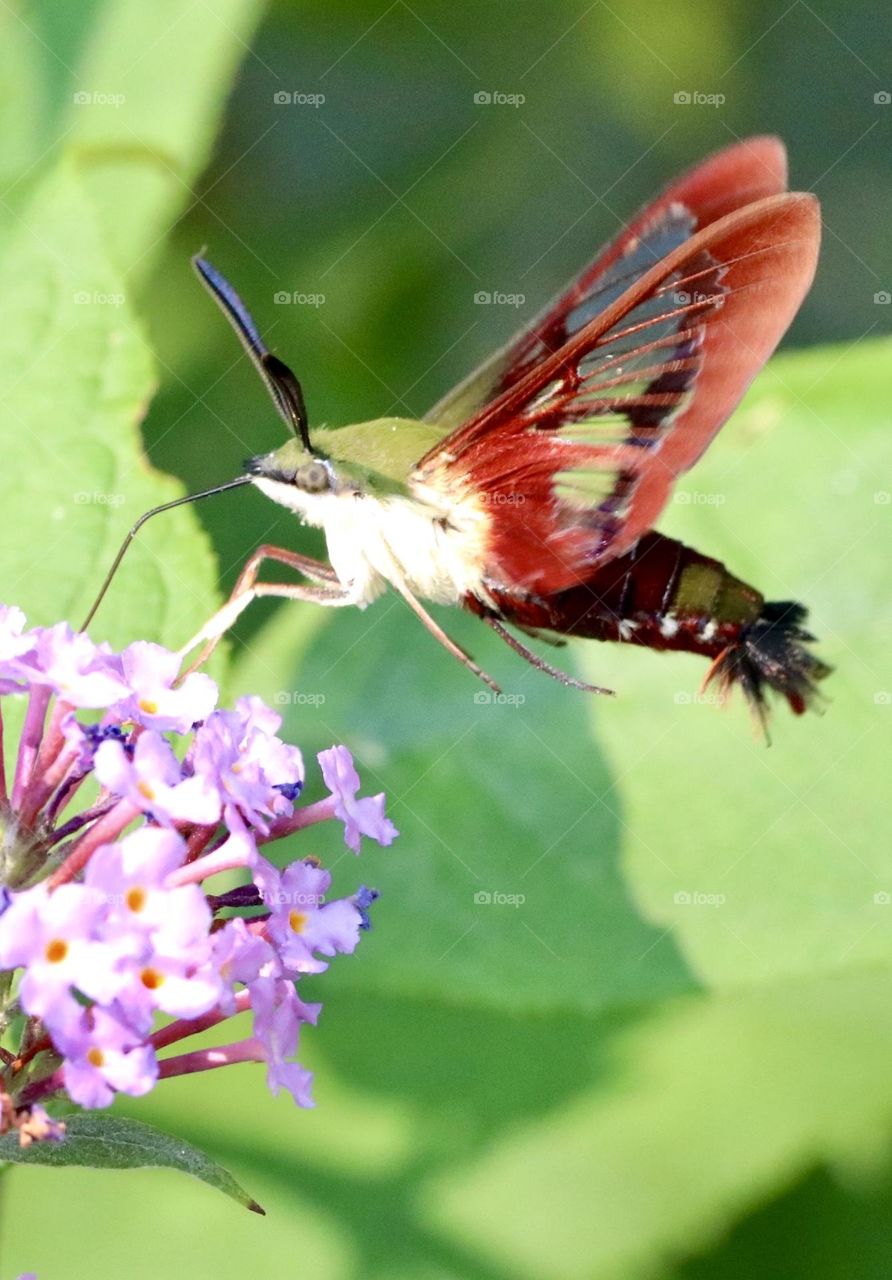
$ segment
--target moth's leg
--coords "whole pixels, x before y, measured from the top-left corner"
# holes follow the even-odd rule
[[[534,667],[555,679],[566,686],[593,693],[615,696],[615,691],[583,682],[548,663],[514,636],[495,618],[489,615],[484,615],[484,620],[510,647]]]
[[[561,648],[566,647],[567,640],[562,637],[553,635],[541,630],[516,623],[514,625],[525,635],[532,639],[540,641],[556,648]]]
[[[199,645],[203,646],[197,658],[181,675],[181,679],[203,665],[213,652],[222,637],[249,604],[261,594],[278,595],[328,606],[355,603],[348,590],[340,586],[336,573],[330,565],[293,551],[264,544],[254,552],[243,568],[227,602],[179,652],[181,659]],[[267,559],[283,564],[311,579],[311,584],[268,584],[277,589],[272,591],[262,590],[256,583],[261,566]]]
[[[287,549],[277,547],[270,544],[263,544],[247,560],[232,591],[231,596],[235,596],[256,582],[260,567],[265,560],[271,560],[291,568],[313,581],[323,583],[340,583],[336,573],[329,564]]]
[[[396,574],[391,580],[392,584],[429,631],[448,651],[497,694],[502,692],[497,683],[455,642],[450,638],[428,613],[406,584]]]

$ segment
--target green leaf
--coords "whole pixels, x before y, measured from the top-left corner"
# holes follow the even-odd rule
[[[207,159],[237,63],[250,51],[249,42],[264,7],[262,0],[223,0],[212,5],[183,5],[180,0],[115,0],[105,6],[80,64],[68,111],[69,140],[83,163],[88,187],[117,266],[126,276],[143,274],[179,212],[200,198],[192,188]]]
[[[599,1084],[557,1104],[552,1114],[517,1126],[484,1154],[431,1180],[422,1193],[425,1218],[452,1236],[459,1236],[493,1264],[508,1265],[512,1275],[548,1280],[650,1276],[659,1273],[659,1260],[709,1245],[732,1220],[822,1161],[845,1178],[872,1173],[886,1157],[892,1129],[889,1080],[892,1069],[892,1025],[888,1017],[892,976],[886,972],[778,986],[769,991],[696,998],[667,1006],[613,1043],[612,1071]]]
[[[31,163],[38,150],[38,140],[45,107],[43,89],[40,78],[39,46],[25,24],[12,8],[4,7],[0,12],[0,176],[4,189],[4,206],[8,201],[14,181]]]
[[[319,615],[314,606],[285,606],[242,659],[233,676],[233,688],[258,692],[285,713],[284,735],[310,753],[343,741],[354,752],[365,792],[388,791],[388,810],[402,835],[386,852],[367,842],[361,868],[338,860],[344,889],[352,893],[357,877],[381,889],[372,934],[349,969],[349,980],[357,989],[463,1001],[488,1007],[541,1010],[556,1006],[592,1010],[689,989],[696,984],[628,898],[617,863],[622,817],[612,776],[588,732],[585,699],[557,686],[492,645],[477,620],[447,617],[444,625],[501,679],[510,693],[499,703],[418,626],[407,625],[406,606],[390,597],[367,610],[331,621],[304,652],[307,617]],[[343,850],[341,827],[313,831],[313,851],[328,850],[333,862]],[[307,797],[322,795],[318,767],[309,767]],[[293,854],[306,850],[307,836],[295,840]],[[570,743],[574,758],[563,764]]]
[[[91,209],[71,168],[65,165],[40,186],[26,212],[25,221],[0,262],[0,290],[11,321],[0,330],[0,392],[7,426],[0,483],[0,506],[7,535],[0,545],[0,600],[21,605],[34,625],[65,619],[79,625],[124,534],[143,511],[180,493],[176,483],[152,471],[142,455],[137,425],[151,393],[154,377],[149,353],[130,312],[123,285],[108,263]],[[214,608],[215,569],[209,546],[190,511],[166,513],[139,535],[91,631],[120,645],[137,638],[157,639],[176,647],[185,642]]]
[[[62,1143],[39,1142],[21,1148],[15,1132],[0,1137],[0,1160],[15,1164],[57,1167],[86,1167],[98,1169],[128,1169],[154,1167],[177,1169],[194,1177],[234,1199],[253,1212],[263,1214],[264,1210],[235,1180],[229,1173],[198,1148],[134,1119],[105,1113],[78,1113],[65,1118],[66,1136]]]

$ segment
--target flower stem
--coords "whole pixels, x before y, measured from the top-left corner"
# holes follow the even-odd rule
[[[77,791],[84,781],[90,775],[90,771],[85,772],[68,778],[58,790],[48,808],[46,816],[49,825],[55,822],[74,797]]]
[[[34,771],[38,775],[44,774],[55,760],[65,743],[65,737],[62,731],[61,726],[63,719],[74,710],[72,704],[60,699],[55,704],[51,713],[48,725],[39,749]]]
[[[159,1062],[159,1079],[203,1071],[243,1062],[266,1062],[266,1055],[262,1045],[257,1039],[251,1038],[244,1041],[183,1054]]]
[[[334,818],[337,799],[332,795],[323,800],[296,809],[292,814],[275,820],[271,825],[267,836],[257,831],[254,836],[258,844],[281,838],[305,827]]]
[[[179,1019],[158,1030],[149,1038],[156,1051],[178,1041],[200,1033],[239,1013],[244,1012],[250,1008],[250,993],[244,989],[235,996],[235,1007],[232,1014],[223,1012],[218,1008],[200,1017],[193,1019]]]
[[[111,811],[115,804],[114,800],[106,800],[75,816],[62,826],[54,830],[47,838],[47,842],[51,845],[57,844],[74,834],[85,826]]]
[[[128,800],[120,800],[117,804],[94,824],[75,844],[70,853],[49,879],[48,883],[51,890],[73,879],[86,865],[93,853],[100,845],[114,841],[140,812],[139,808]]]
[[[38,756],[33,783],[22,801],[21,822],[31,828],[38,813],[50,798],[55,790],[63,783],[68,773],[78,756],[79,748],[76,744],[60,752],[48,763],[45,772],[41,763],[42,749]]]
[[[228,846],[233,842],[229,840],[211,852],[179,868],[168,876],[165,881],[165,887],[170,889],[192,883],[198,883],[223,871],[246,867],[251,864],[252,854],[250,848],[242,847],[240,851],[233,851]]]
[[[31,779],[35,762],[42,737],[47,708],[51,695],[50,686],[34,685],[31,689],[19,747],[12,797],[13,808],[18,809]]]
[[[25,1086],[20,1095],[18,1100],[21,1106],[30,1106],[37,1101],[61,1090],[64,1086],[64,1071],[60,1068],[50,1075],[41,1080],[33,1082]]]
[[[7,806],[9,799],[7,789],[6,776],[4,758],[3,723],[2,710],[2,705],[0,705],[0,806]]]
[[[215,835],[217,830],[217,824],[196,827],[187,838],[186,862],[190,863],[197,859],[204,851]]]
[[[20,1071],[35,1057],[40,1053],[53,1048],[50,1038],[44,1033],[34,1039],[21,1049],[18,1054],[14,1055],[13,1062],[16,1072]]]

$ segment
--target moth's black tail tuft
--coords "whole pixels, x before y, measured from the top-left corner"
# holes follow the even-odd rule
[[[803,626],[807,615],[806,607],[794,602],[765,603],[759,619],[742,630],[740,637],[715,660],[707,678],[708,682],[716,681],[724,692],[736,684],[741,687],[761,723],[765,726],[768,709],[766,690],[770,688],[784,696],[795,714],[802,714],[821,697],[816,682],[825,678],[833,669],[812,654],[806,646],[815,639]]]

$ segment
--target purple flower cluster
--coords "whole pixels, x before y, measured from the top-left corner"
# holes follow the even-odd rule
[[[362,835],[388,846],[398,832],[384,814],[384,796],[358,798],[359,781],[348,749],[336,745],[318,756],[328,797],[310,805],[296,805],[305,780],[302,753],[276,736],[282,719],[258,698],[242,697],[231,710],[217,709],[217,685],[202,672],[179,677],[179,658],[157,645],[138,641],[119,654],[62,624],[28,630],[21,610],[0,606],[0,693],[27,699],[11,786],[3,765],[3,700],[0,704],[0,1046],[14,1023],[22,1028],[16,1048],[0,1048],[0,1131],[17,1126],[23,1141],[59,1136],[37,1101],[61,1094],[86,1108],[106,1107],[117,1093],[144,1094],[161,1078],[244,1061],[264,1061],[271,1090],[286,1089],[301,1106],[311,1105],[311,1075],[295,1060],[300,1026],[317,1020],[321,1005],[303,1002],[295,985],[303,975],[324,972],[330,957],[354,952],[376,892],[362,887],[350,898],[327,899],[332,876],[310,856],[279,869],[260,853],[269,842],[325,819],[343,821],[346,844],[358,854]],[[248,1009],[253,1017],[251,1036],[231,1044],[158,1056],[180,1041]],[[235,870],[242,883],[210,893],[207,881]]]

